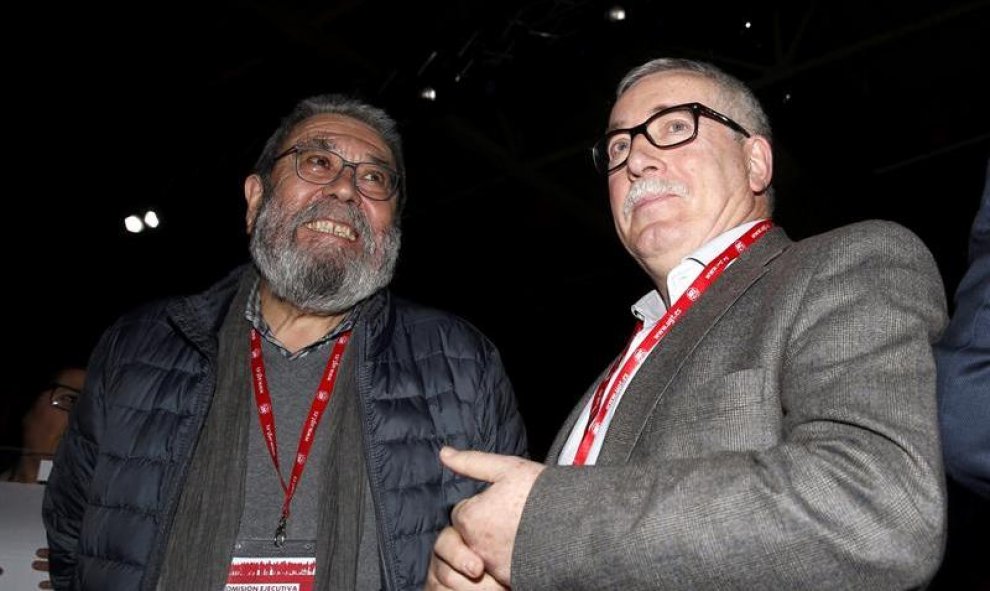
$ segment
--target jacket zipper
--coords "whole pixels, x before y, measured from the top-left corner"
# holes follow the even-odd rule
[[[385,537],[385,521],[377,475],[373,473],[373,466],[378,465],[372,462],[373,458],[370,446],[370,419],[371,409],[367,394],[370,390],[370,379],[366,374],[364,361],[365,345],[363,335],[358,349],[361,355],[357,365],[357,376],[358,395],[362,410],[362,420],[363,446],[368,477],[376,519],[376,531],[379,544],[379,561],[384,574],[386,584],[385,591],[390,591],[398,587],[393,574],[395,568],[393,548],[390,540]]]

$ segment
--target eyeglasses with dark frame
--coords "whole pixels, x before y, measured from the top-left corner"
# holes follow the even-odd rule
[[[79,389],[57,382],[48,385],[50,405],[61,410],[68,412],[73,409],[81,392]]]
[[[397,171],[376,162],[354,162],[344,159],[340,154],[323,148],[300,145],[295,145],[274,158],[274,162],[290,155],[295,155],[295,172],[300,179],[319,185],[327,185],[336,181],[347,167],[353,169],[352,183],[354,187],[363,197],[375,201],[387,201],[395,195],[400,183],[400,176]]]
[[[694,102],[669,107],[656,112],[639,125],[630,128],[610,130],[592,147],[592,154],[596,169],[603,174],[610,174],[624,165],[627,161],[633,140],[637,135],[642,134],[654,146],[661,149],[672,149],[689,143],[697,137],[700,117],[704,116],[718,122],[748,138],[752,135],[744,128],[730,118],[700,103]]]

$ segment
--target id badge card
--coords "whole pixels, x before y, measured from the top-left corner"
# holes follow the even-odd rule
[[[316,566],[312,542],[287,541],[283,548],[275,548],[270,539],[256,541],[239,541],[235,546],[235,555],[230,565],[225,591],[310,591],[314,589]]]

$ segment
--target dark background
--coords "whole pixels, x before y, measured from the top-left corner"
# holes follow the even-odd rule
[[[604,183],[591,168],[588,148],[604,127],[615,85],[625,70],[652,57],[669,55],[709,60],[751,84],[765,104],[775,128],[777,220],[795,239],[867,217],[896,220],[918,233],[934,253],[950,296],[965,269],[967,236],[982,190],[990,147],[988,72],[990,3],[949,1],[657,2],[428,0],[404,2],[306,2],[136,3],[112,10],[87,3],[68,8],[44,3],[8,10],[8,32],[28,41],[7,47],[8,161],[8,292],[15,377],[8,401],[27,391],[56,357],[84,358],[102,330],[119,314],[147,300],[202,290],[246,257],[242,181],[278,119],[303,96],[331,91],[355,93],[393,113],[405,136],[409,190],[402,256],[393,290],[411,299],[456,312],[481,328],[501,349],[530,431],[534,456],[541,458],[569,408],[620,347],[633,323],[627,307],[650,287],[618,243],[610,220]],[[163,219],[158,232],[126,234],[122,218],[151,208]],[[614,4],[625,8],[628,20],[612,23],[604,17]],[[418,97],[426,85],[438,92],[433,103]]]

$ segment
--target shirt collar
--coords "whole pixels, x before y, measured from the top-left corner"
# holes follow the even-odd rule
[[[672,301],[676,301],[705,268],[709,264],[722,252],[753,227],[765,219],[758,219],[737,226],[719,235],[685,257],[667,276],[667,287]],[[631,308],[632,314],[647,327],[656,323],[666,311],[667,307],[658,291],[654,289],[639,299]]]
[[[248,302],[245,311],[245,317],[264,339],[271,344],[286,358],[292,360],[306,356],[312,351],[335,339],[344,332],[353,328],[356,306],[350,310],[344,320],[322,337],[316,341],[294,353],[290,352],[276,337],[261,313],[260,288],[261,280],[259,276],[255,281],[248,298]]]

